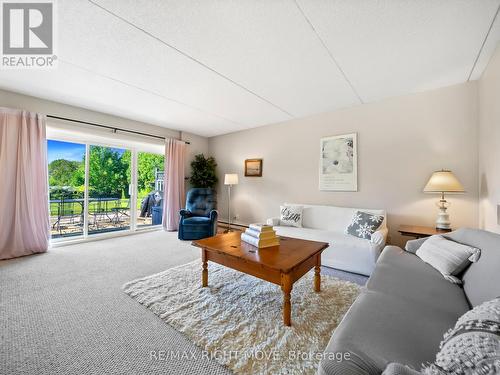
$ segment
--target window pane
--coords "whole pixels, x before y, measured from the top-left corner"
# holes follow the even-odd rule
[[[162,202],[164,186],[164,155],[146,152],[138,152],[137,171],[137,216],[137,226],[140,227],[155,225],[160,225],[162,222]]]
[[[130,150],[92,145],[89,150],[89,185],[88,234],[94,234],[129,229],[130,227],[130,196],[129,192],[130,178],[131,154]]]
[[[85,145],[75,143],[52,140],[47,140],[48,162],[51,236],[54,238],[77,236],[83,234],[83,214],[85,174]]]

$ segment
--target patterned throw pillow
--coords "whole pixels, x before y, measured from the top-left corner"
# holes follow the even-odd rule
[[[356,211],[353,216],[351,224],[346,228],[345,233],[361,238],[366,239],[371,239],[371,235],[379,228],[382,223],[384,219],[384,215],[376,215],[360,211]]]
[[[302,227],[302,216],[303,206],[280,206],[280,225],[298,227]]]
[[[445,335],[434,363],[423,369],[423,373],[427,375],[456,374],[500,374],[500,296],[478,306],[464,314],[458,320],[454,328],[448,331]]]
[[[431,375],[487,375],[500,374],[500,296],[478,306],[462,315],[458,320],[454,328],[445,333],[444,338],[440,345],[440,350],[437,354],[435,362],[426,366],[419,372],[397,363],[390,363],[382,375],[416,375],[420,374]]]

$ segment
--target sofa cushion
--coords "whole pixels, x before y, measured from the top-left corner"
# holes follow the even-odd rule
[[[195,217],[191,217],[183,219],[182,223],[184,224],[182,225],[194,225],[207,224],[207,225],[211,223],[211,219],[209,217],[197,216],[193,216]]]
[[[432,364],[424,369],[423,373],[430,375],[437,375],[445,373],[449,374],[453,373],[468,374],[500,374],[500,298],[496,298],[480,305],[469,311],[459,318],[454,327],[446,333],[440,346],[440,350],[437,354],[435,363]]]
[[[422,305],[410,299],[404,299],[381,292],[370,290],[365,290],[359,296],[335,331],[325,352],[330,353],[350,353],[350,361],[336,362],[329,359],[327,354],[320,364],[320,373],[327,374],[380,374],[391,361],[409,365],[413,368],[420,368],[423,363],[433,361],[438,350],[442,336],[455,322],[461,312],[450,312],[445,309],[438,309],[427,304]]]
[[[196,216],[208,216],[212,210],[215,210],[217,206],[217,197],[216,190],[209,188],[192,188],[188,190],[186,198],[186,209]]]
[[[462,288],[445,280],[439,272],[413,254],[394,246],[387,246],[379,257],[376,267],[365,288],[374,291],[382,292],[396,297],[402,301],[423,305],[454,314],[458,316],[470,309],[466,296]]]
[[[497,271],[500,269],[500,235],[495,233],[477,229],[463,228],[445,235],[452,240],[458,242],[481,249],[481,257],[478,262],[472,264],[461,277],[464,289],[471,305],[476,306],[484,302],[492,299],[500,295],[500,272]]]
[[[370,275],[383,246],[373,243],[368,240],[346,235],[342,233],[308,228],[298,228],[282,226],[275,226],[276,233],[280,236],[290,237],[323,242],[327,242],[331,245],[322,252],[322,265],[340,269],[365,275]]]
[[[460,374],[500,374],[500,368],[500,314],[500,297],[482,304],[467,312],[459,318],[455,326],[446,333],[440,345],[440,349],[436,356],[435,362],[429,365],[425,365],[421,372],[411,369],[403,364],[393,363],[388,365],[382,375],[425,375]]]
[[[366,245],[371,243],[370,241],[362,239],[355,237],[345,235],[345,234],[332,231],[322,230],[307,228],[300,228],[285,226],[275,226],[274,229],[278,235],[282,236],[306,239],[309,239],[315,241],[322,241],[326,242],[334,240],[338,240],[343,239],[342,242],[351,243],[356,245],[361,246],[365,245],[366,249],[370,247]]]
[[[449,240],[440,235],[434,235],[424,242],[416,252],[417,256],[437,270],[449,281],[457,284],[461,284],[461,280],[455,276],[464,270],[472,262],[478,262],[480,255],[480,250],[476,248]]]
[[[445,280],[439,272],[423,262],[415,255],[393,246],[387,246],[379,258],[376,268],[368,282],[366,288],[351,307],[349,311],[335,331],[326,350],[327,353],[351,353],[351,360],[340,363],[323,359],[320,365],[320,374],[380,374],[390,362],[397,362],[419,369],[423,363],[434,361],[443,334],[454,325],[459,316],[470,309],[465,294],[460,287]]]

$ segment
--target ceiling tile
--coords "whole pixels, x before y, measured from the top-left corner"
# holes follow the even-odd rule
[[[73,0],[66,2],[60,2],[58,10],[59,20],[60,55],[64,60],[84,67],[92,71],[148,90],[163,96],[169,97],[202,110],[245,125],[257,125],[289,119],[290,116],[191,60],[111,15],[88,1],[80,0]]]
[[[248,0],[231,1],[173,0],[164,1],[136,0],[113,1],[109,0],[95,0],[98,4],[159,38],[253,91],[296,117],[327,111],[359,103],[359,101],[294,2],[289,0],[262,1]]]
[[[475,59],[498,6],[499,0],[474,1],[470,0],[390,0],[368,1],[297,0],[300,5],[362,98],[368,102],[386,97],[427,90],[463,82],[467,80]]]
[[[485,42],[470,78],[472,80],[476,80],[480,78],[487,65],[491,58],[500,41],[500,14],[497,14],[496,18],[489,33],[488,37]]]

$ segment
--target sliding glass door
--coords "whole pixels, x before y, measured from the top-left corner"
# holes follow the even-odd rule
[[[87,222],[89,235],[130,229],[130,196],[129,187],[131,183],[131,154],[130,150],[102,146],[90,145],[89,150],[89,160],[88,207],[88,218]]]
[[[58,239],[104,235],[111,232],[127,231],[152,227],[161,225],[164,184],[164,154],[119,147],[86,143],[77,143],[60,140],[47,140],[50,201],[51,235],[53,239]]]
[[[84,232],[84,202],[85,180],[85,161],[86,145],[77,143],[49,140],[47,144],[49,187],[50,214],[51,234],[52,238],[59,238],[81,236]]]
[[[164,185],[164,155],[160,154],[139,151],[137,154],[137,205],[136,224],[139,228],[157,225],[161,225],[162,221],[162,208]]]

